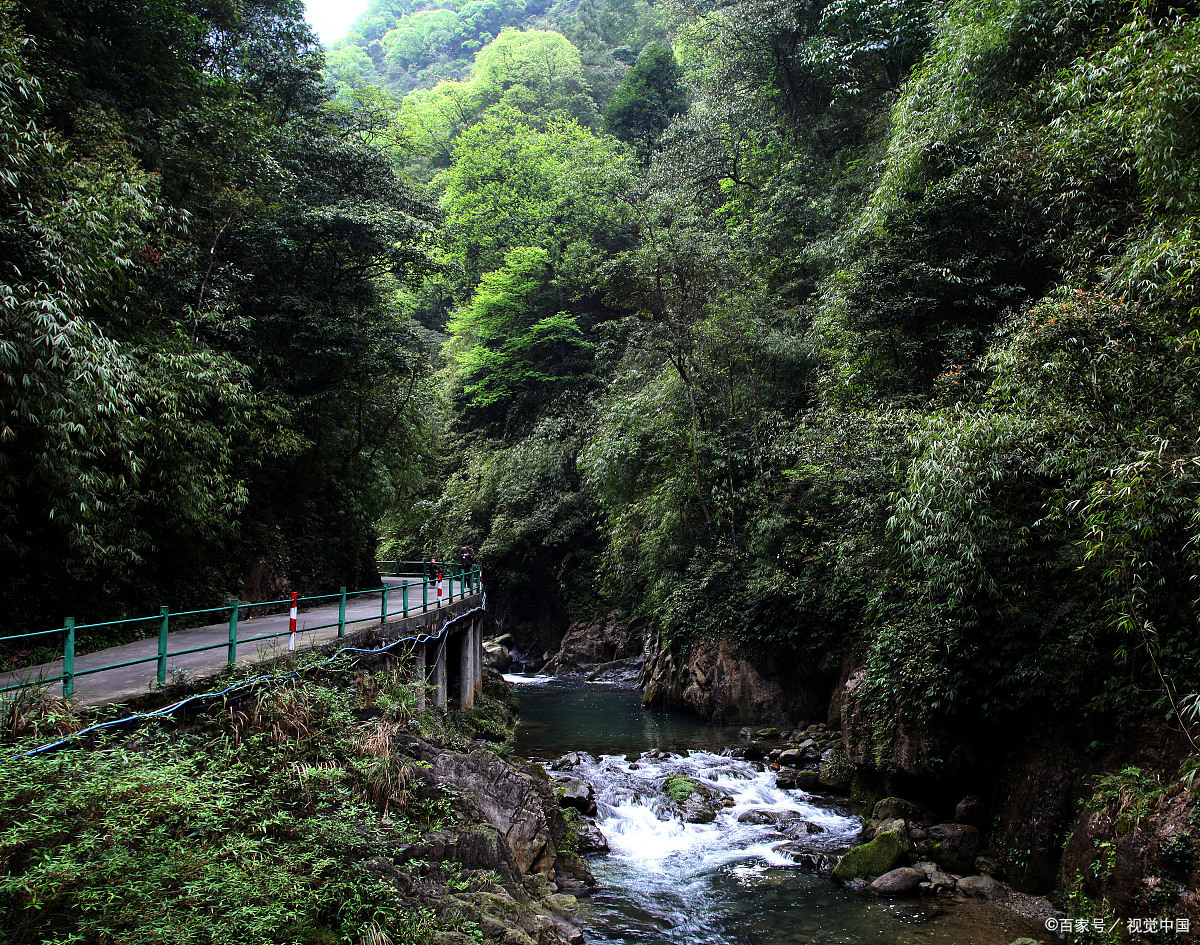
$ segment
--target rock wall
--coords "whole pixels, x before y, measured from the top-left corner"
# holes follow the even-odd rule
[[[768,653],[752,653],[724,635],[716,639],[693,642],[686,653],[678,657],[656,640],[651,640],[641,681],[644,687],[644,703],[658,707],[689,710],[716,722],[798,721],[825,718],[836,670],[826,665],[809,663]]]
[[[611,612],[586,621],[578,621],[571,623],[561,642],[557,653],[542,670],[549,674],[559,674],[586,667],[639,657],[643,654],[647,621],[641,617],[628,618],[616,612]]]

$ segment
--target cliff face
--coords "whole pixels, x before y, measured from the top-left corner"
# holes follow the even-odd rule
[[[763,720],[798,722],[825,718],[836,670],[824,664],[808,663],[767,653],[751,653],[727,637],[695,641],[684,656],[677,657],[656,638],[649,640],[643,678],[645,704],[658,707],[689,710],[715,722],[751,722]]]

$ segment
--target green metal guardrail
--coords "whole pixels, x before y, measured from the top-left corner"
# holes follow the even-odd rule
[[[380,575],[386,577],[414,577],[419,576],[424,580],[429,580],[431,567],[435,562],[430,560],[377,559],[375,563]],[[443,574],[448,573],[446,569],[454,569],[457,573],[469,570],[478,570],[473,565],[471,569],[464,568],[461,562],[451,560],[444,562],[436,562]]]
[[[165,687],[168,658],[227,647],[227,664],[235,663],[237,646],[290,635],[291,629],[247,638],[238,638],[240,612],[251,608],[290,607],[294,600],[290,597],[275,601],[244,603],[234,599],[226,606],[171,613],[165,605],[156,616],[78,625],[73,618],[67,618],[62,628],[0,637],[0,643],[64,634],[62,673],[0,688],[0,694],[38,685],[52,684],[61,680],[64,698],[72,697],[76,678],[134,665],[157,662],[157,685]],[[77,634],[81,631],[151,621],[158,622],[158,655],[93,668],[77,672],[74,667]],[[339,593],[298,597],[296,603],[339,600],[338,621],[303,628],[304,633],[337,627],[339,640],[345,636],[347,599],[358,596],[381,594],[379,623],[384,625],[389,617],[428,612],[430,605],[430,587],[437,582],[424,579],[396,585],[348,592],[344,586]],[[226,642],[168,652],[168,636],[171,619],[228,613],[229,636]],[[455,581],[459,584],[459,599],[481,591],[481,569],[477,566],[468,570],[459,568],[441,573],[448,579],[447,603],[455,601]],[[396,611],[389,611],[389,592],[402,592],[402,608]],[[410,600],[410,588],[421,588],[421,604]],[[350,623],[360,623],[369,618],[358,618]]]

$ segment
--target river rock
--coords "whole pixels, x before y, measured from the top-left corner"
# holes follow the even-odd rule
[[[509,648],[501,644],[486,641],[483,645],[484,660],[487,665],[501,672],[507,671],[512,665],[512,657]]]
[[[921,869],[926,873],[927,879],[924,885],[928,887],[929,891],[937,894],[954,891],[959,877],[941,870],[936,863],[929,861],[915,864],[916,868]]]
[[[899,819],[908,820],[919,820],[921,816],[920,811],[917,805],[898,797],[886,797],[876,802],[872,812],[872,818],[878,821]]]
[[[554,869],[556,855],[555,840],[566,832],[566,824],[549,784],[487,752],[462,753],[432,750],[431,773],[442,785],[458,790],[473,813],[497,829],[502,835],[522,873],[549,873]]]
[[[594,757],[585,752],[577,752],[573,751],[565,754],[556,759],[551,766],[554,770],[569,770],[577,766],[582,763],[591,763],[595,761]]]
[[[907,840],[903,835],[895,832],[888,832],[879,835],[867,843],[851,848],[838,862],[833,871],[833,877],[843,882],[855,879],[879,876],[891,869],[900,857],[907,849]]]
[[[990,900],[1005,899],[1011,894],[1011,890],[1003,883],[989,876],[965,876],[957,882],[957,891],[964,896],[971,898],[984,898]]]
[[[927,828],[927,837],[928,855],[948,871],[967,875],[975,872],[975,861],[983,842],[978,830],[972,826],[957,824],[938,824]]]
[[[758,825],[777,824],[787,815],[779,812],[758,809],[752,809],[742,812],[738,817],[738,822],[743,824]]]
[[[978,829],[982,827],[985,820],[983,806],[979,798],[974,795],[967,795],[956,805],[954,819],[955,823],[972,826]]]
[[[836,855],[818,850],[813,850],[801,842],[790,842],[782,844],[776,848],[776,852],[791,859],[798,868],[828,875],[832,871],[838,859]]]
[[[776,785],[783,789],[798,789],[811,792],[819,786],[819,775],[817,771],[808,769],[785,768],[780,769],[776,777]]]
[[[826,833],[826,828],[816,823],[808,821],[798,821],[800,822],[789,824],[784,831],[784,835],[794,840],[799,840],[811,836]]]
[[[609,851],[609,843],[595,820],[588,818],[583,818],[577,828],[578,847],[580,854],[585,855],[593,853],[604,853]]]
[[[887,832],[895,832],[903,835],[907,835],[907,826],[906,821],[899,819],[883,820],[876,826],[872,832],[872,836],[877,836]]]
[[[902,867],[892,870],[880,876],[867,886],[867,890],[883,897],[899,897],[914,895],[918,892],[921,883],[925,881],[927,877],[925,871],[912,867]]]
[[[559,795],[559,802],[562,806],[572,808],[584,814],[593,815],[597,812],[594,791],[591,785],[581,780],[571,778],[560,780]]]

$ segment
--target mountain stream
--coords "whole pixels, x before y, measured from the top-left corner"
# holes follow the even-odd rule
[[[887,943],[891,945],[1007,945],[1023,935],[1051,942],[1044,930],[984,901],[882,900],[840,886],[814,868],[858,841],[862,823],[840,801],[777,787],[770,766],[730,756],[726,749],[742,742],[735,727],[714,727],[695,717],[643,709],[639,691],[627,684],[590,683],[575,677],[506,677],[518,687],[521,720],[516,749],[556,773],[587,781],[596,790],[597,823],[611,851],[588,859],[600,885],[585,906],[586,941],[627,945],[788,945],[803,943]],[[708,823],[687,823],[662,788],[673,773],[693,778],[717,799],[715,819]],[[569,751],[579,753],[579,763],[558,770],[553,762]]]

